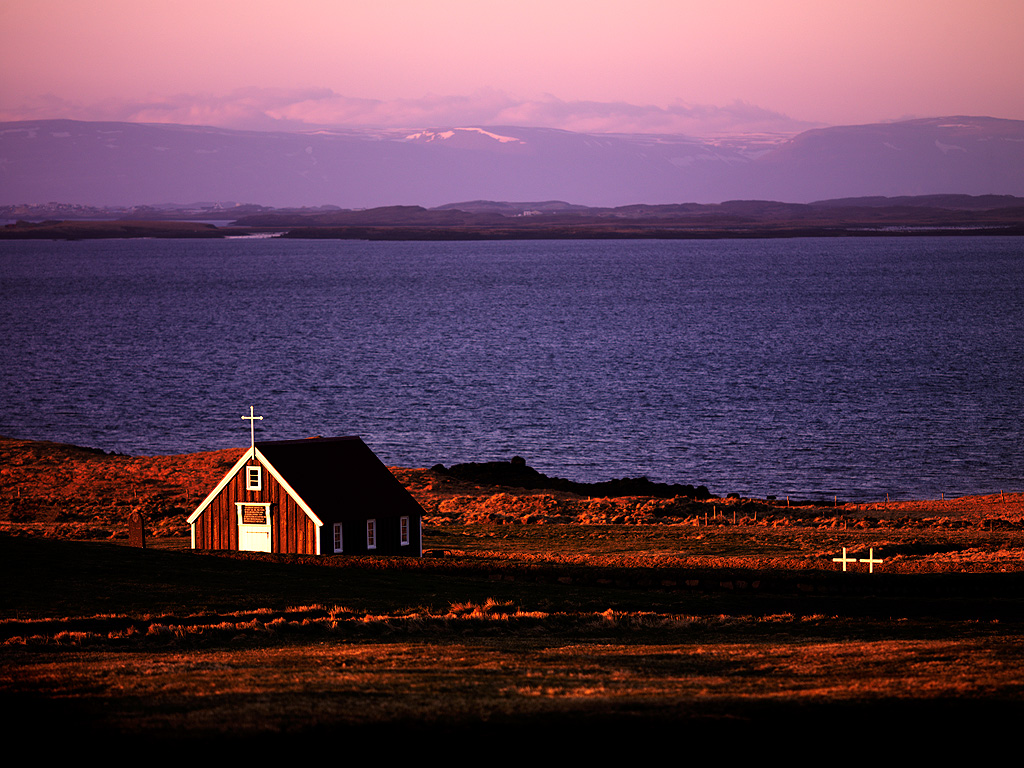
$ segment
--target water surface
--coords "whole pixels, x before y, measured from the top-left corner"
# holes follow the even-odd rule
[[[248,405],[265,417],[257,429],[262,439],[358,434],[389,464],[414,466],[523,457],[541,472],[583,480],[646,475],[656,480],[707,485],[712,491],[857,499],[933,497],[1024,488],[1024,243],[1009,237],[776,239],[772,240],[395,243],[290,240],[18,242],[0,243],[0,383],[3,393],[0,435],[64,441],[132,454],[180,453],[248,444]]]

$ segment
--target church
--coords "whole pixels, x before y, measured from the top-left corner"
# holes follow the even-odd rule
[[[251,446],[190,516],[192,548],[318,555],[342,554],[422,556],[422,507],[358,436],[256,442],[254,424],[263,417],[254,416],[251,409],[250,415],[241,417],[251,422]]]

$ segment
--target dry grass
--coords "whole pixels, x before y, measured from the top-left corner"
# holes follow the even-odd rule
[[[486,725],[504,724],[503,738],[536,738],[535,730],[593,736],[610,727],[599,743],[611,748],[647,723],[669,728],[664,737],[681,734],[718,725],[737,735],[830,725],[841,732],[869,730],[886,740],[886,753],[892,754],[894,733],[906,738],[923,725],[973,730],[982,724],[971,715],[998,703],[1004,716],[985,723],[993,728],[1020,714],[1024,645],[988,626],[976,636],[957,639],[879,638],[860,643],[813,636],[828,629],[814,623],[795,636],[783,634],[753,642],[743,638],[743,619],[721,619],[715,632],[680,626],[676,639],[622,643],[618,638],[483,637],[345,642],[311,642],[182,650],[171,647],[158,654],[120,651],[111,648],[59,653],[20,652],[7,656],[2,685],[8,694],[32,694],[54,704],[95,733],[178,740],[295,734],[300,745],[311,735],[391,726],[404,736],[459,733],[447,746],[437,741],[436,749],[470,748]],[[815,742],[813,732],[799,739],[806,748]],[[899,712],[898,727],[884,718]]]
[[[12,709],[19,732],[53,721],[80,725],[76,743],[115,738],[188,744],[198,740],[273,739],[277,745],[317,742],[319,735],[350,734],[361,739],[393,727],[422,740],[444,735],[466,749],[531,734],[569,733],[605,747],[684,734],[776,733],[798,721],[813,734],[830,734],[829,724],[872,731],[927,720],[972,730],[1021,715],[1024,700],[1024,602],[1016,575],[943,575],[941,584],[913,575],[849,580],[849,590],[816,595],[800,592],[807,573],[777,583],[777,591],[726,589],[603,584],[597,577],[582,585],[529,576],[511,561],[512,581],[441,560],[449,571],[368,568],[341,560],[314,565],[288,560],[136,550],[108,545],[0,538],[7,584],[54,570],[78,574],[91,594],[121,590],[110,611],[91,608],[109,603],[82,593],[77,614],[47,608],[49,591],[23,591],[21,605],[0,620],[0,699]],[[203,611],[200,603],[237,601],[229,583],[240,580],[249,585],[253,599],[247,609]],[[183,583],[159,613],[145,610],[167,583]],[[323,598],[282,604],[283,595],[301,593]],[[986,578],[987,588],[961,587],[962,578]],[[205,595],[198,584],[216,582]]]
[[[891,758],[894,743],[919,752],[933,742],[948,759],[951,739],[985,733],[984,747],[1024,713],[1024,502],[1022,494],[831,508],[738,500],[591,499],[460,485],[420,469],[395,472],[431,513],[425,546],[444,556],[417,559],[335,558],[191,552],[181,537],[184,517],[203,491],[179,484],[184,476],[210,488],[239,452],[146,458],[111,456],[74,447],[0,440],[0,694],[12,733],[46,738],[56,724],[74,746],[158,740],[161,748],[214,738],[244,744],[331,745],[410,743],[446,755],[505,757],[515,745],[570,745],[576,761],[587,744],[606,762],[612,744],[705,744],[715,735],[730,754],[748,743],[735,735],[758,733],[759,754],[785,740],[785,752],[821,759],[809,746],[855,737]],[[153,536],[146,551],[69,538],[124,540],[123,517],[134,508],[149,516]],[[841,573],[832,560],[844,548],[860,559],[871,549],[884,560],[877,573]]]
[[[722,528],[739,527],[761,532],[781,529],[925,532],[1024,530],[1024,493],[1006,493],[951,499],[837,505],[748,499],[660,499],[643,497],[589,498],[567,493],[477,486],[423,469],[391,469],[427,511],[427,522],[435,527],[487,525],[494,529],[557,524],[636,527],[681,528],[703,532]],[[187,536],[186,518],[242,453],[242,448],[178,456],[130,457],[67,445],[0,437],[0,532],[95,540],[127,538],[127,515],[138,510],[147,520],[151,537]]]

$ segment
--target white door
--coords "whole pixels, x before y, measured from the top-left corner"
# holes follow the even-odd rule
[[[262,503],[257,504],[236,503],[239,531],[239,550],[244,551],[254,551],[271,552],[270,504]]]
[[[240,540],[240,550],[245,551],[254,551],[271,552],[271,536],[269,530],[255,530],[250,526],[244,526],[240,531],[239,542]]]

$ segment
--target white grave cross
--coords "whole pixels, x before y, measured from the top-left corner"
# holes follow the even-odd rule
[[[869,548],[869,558],[860,560],[861,563],[869,563],[869,573],[873,573],[873,565],[883,563],[882,559],[875,559],[873,556],[873,548]]]
[[[847,572],[847,563],[853,563],[857,562],[856,558],[847,558],[847,550],[844,546],[842,549],[842,558],[832,558],[833,562],[841,562],[843,572]]]
[[[251,448],[254,449],[255,440],[254,436],[255,420],[263,420],[262,416],[258,417],[254,415],[254,406],[250,406],[250,415],[241,417],[242,420],[250,420],[251,430]]]

